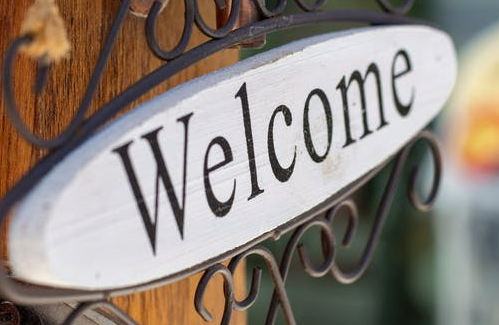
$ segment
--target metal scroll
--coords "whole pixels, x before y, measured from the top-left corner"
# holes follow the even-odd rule
[[[272,277],[274,289],[265,325],[275,324],[278,308],[282,310],[287,324],[296,324],[285,286],[292,258],[297,254],[305,271],[312,277],[332,276],[342,283],[352,283],[362,276],[369,264],[408,160],[408,156],[416,142],[425,141],[433,159],[433,178],[430,193],[423,197],[417,193],[415,184],[420,168],[416,167],[410,173],[408,195],[411,203],[418,210],[427,211],[434,201],[440,182],[442,164],[438,145],[433,135],[427,131],[423,131],[408,143],[392,160],[386,162],[311,211],[308,216],[277,229],[275,233],[293,232],[281,257],[276,256],[260,243],[265,239],[278,240],[269,235],[197,268],[143,285],[131,288],[103,291],[83,291],[28,285],[11,279],[4,267],[0,271],[0,294],[4,299],[23,305],[35,305],[54,304],[70,301],[79,302],[63,324],[77,324],[80,317],[90,310],[104,310],[123,323],[131,325],[136,323],[110,302],[107,298],[153,288],[177,281],[199,271],[204,271],[196,292],[194,304],[200,316],[208,322],[213,318],[204,305],[204,294],[207,286],[215,276],[220,275],[224,278],[225,306],[221,324],[229,324],[233,310],[246,310],[256,301],[261,285],[262,269],[253,268],[249,292],[243,300],[236,300],[233,275],[239,264],[250,256],[255,256],[263,260]],[[124,20],[128,13],[132,0],[123,0],[117,13],[79,108],[68,127],[59,135],[50,139],[40,138],[29,129],[20,116],[14,93],[13,71],[15,59],[20,47],[33,41],[29,35],[14,40],[8,49],[3,64],[3,93],[9,118],[17,131],[33,146],[51,149],[50,153],[0,200],[0,221],[4,222],[10,210],[23,195],[36,185],[47,171],[97,130],[142,95],[187,67],[217,52],[255,37],[282,30],[319,23],[360,22],[369,25],[422,23],[402,15],[409,11],[414,1],[408,0],[399,6],[392,6],[388,0],[376,0],[381,11],[341,10],[320,11],[327,0],[315,0],[310,3],[303,0],[292,0],[302,11],[295,14],[284,14],[288,0],[278,0],[273,8],[268,8],[264,0],[252,0],[263,18],[249,25],[234,29],[242,0],[232,0],[232,7],[225,25],[217,29],[208,26],[198,8],[197,2],[206,0],[184,0],[185,12],[183,33],[177,44],[171,49],[163,49],[154,31],[163,2],[155,1],[147,17],[145,34],[151,51],[166,63],[125,90],[89,117],[85,118]],[[356,266],[349,270],[343,269],[335,259],[339,245],[348,246],[355,235],[359,217],[357,206],[349,197],[360,187],[379,173],[386,166],[390,166],[391,173],[378,206],[368,241]],[[315,265],[301,239],[312,227],[320,230],[322,249],[321,264]],[[348,228],[340,239],[332,227],[332,221],[341,213],[348,215]],[[191,50],[186,49],[195,27],[211,39]],[[43,81],[51,67],[41,65],[38,70],[36,91],[41,93],[45,87]],[[214,1],[219,9],[223,9],[224,1]],[[230,258],[228,266],[220,263]]]

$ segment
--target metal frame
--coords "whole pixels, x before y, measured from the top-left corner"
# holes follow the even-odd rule
[[[198,285],[194,304],[201,317],[208,322],[213,318],[204,305],[204,293],[209,282],[217,275],[222,275],[224,279],[225,307],[221,324],[229,324],[233,310],[246,310],[254,303],[258,295],[262,273],[261,269],[253,269],[250,291],[243,301],[236,300],[233,276],[235,270],[241,262],[251,255],[259,256],[264,260],[271,274],[275,287],[266,322],[267,325],[275,323],[278,306],[282,308],[287,324],[296,324],[286,291],[285,285],[292,257],[297,253],[305,271],[312,277],[321,277],[329,273],[342,283],[352,283],[362,276],[370,262],[409,155],[415,143],[422,140],[428,144],[433,158],[434,171],[432,187],[428,196],[422,199],[416,190],[415,182],[419,168],[415,166],[410,175],[408,193],[412,205],[419,210],[427,211],[434,201],[440,182],[442,164],[437,142],[432,134],[424,131],[408,142],[399,153],[362,177],[350,186],[335,194],[323,203],[270,233],[194,268],[148,283],[124,289],[96,291],[83,291],[30,285],[12,279],[5,268],[0,268],[0,296],[21,305],[54,304],[69,301],[80,303],[63,324],[73,324],[85,311],[104,309],[128,325],[136,324],[133,320],[106,299],[112,297],[150,289],[180,280],[200,271],[205,272]],[[302,0],[293,0],[304,12],[296,14],[282,15],[288,0],[279,0],[275,8],[267,9],[263,0],[253,0],[264,19],[233,31],[238,16],[241,0],[233,0],[231,12],[225,26],[216,30],[208,26],[198,10],[197,2],[207,0],[185,0],[185,24],[181,39],[173,49],[165,50],[161,48],[153,30],[163,3],[155,1],[147,17],[145,34],[152,52],[166,63],[129,87],[87,119],[85,117],[123,22],[128,13],[132,0],[123,0],[95,68],[80,107],[66,130],[52,139],[39,138],[27,128],[20,116],[14,96],[13,81],[13,71],[16,54],[21,46],[33,41],[30,35],[15,39],[7,51],[3,65],[3,89],[8,116],[18,132],[35,147],[52,149],[49,153],[0,200],[0,222],[4,222],[12,207],[41,180],[45,173],[139,97],[182,70],[217,52],[255,37],[277,31],[320,23],[360,22],[372,25],[391,24],[419,24],[423,22],[402,16],[412,7],[414,0],[407,0],[399,7],[394,7],[385,0],[375,0],[383,11],[336,10],[332,11],[318,11],[328,0],[316,0],[312,5]],[[358,222],[358,211],[354,202],[348,198],[355,191],[380,172],[392,160],[391,174],[378,207],[367,245],[356,267],[349,271],[343,271],[335,261],[337,242],[331,223],[340,212],[347,211],[349,217],[347,230],[340,245],[348,246],[354,235]],[[309,229],[318,227],[321,232],[323,261],[321,265],[313,265],[305,247],[300,244],[300,239]],[[266,239],[277,240],[281,234],[292,231],[294,231],[279,262],[271,252],[260,244]],[[205,43],[186,51],[194,26],[211,39]],[[41,65],[38,72],[36,89],[37,93],[42,93],[49,67]],[[223,8],[225,1],[214,0],[218,7]],[[228,267],[220,263],[227,259],[231,259]],[[6,239],[0,236],[0,243]]]

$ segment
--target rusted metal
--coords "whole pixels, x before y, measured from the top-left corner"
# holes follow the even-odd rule
[[[237,29],[241,27],[247,26],[264,18],[257,7],[254,0],[241,0],[240,3],[239,13],[237,19],[234,29]],[[230,16],[232,10],[233,0],[222,0],[225,1],[225,8],[217,11],[217,28],[222,28],[226,25],[229,20]],[[243,41],[234,47],[239,48],[255,49],[262,48],[266,43],[266,35],[261,35],[250,39]]]
[[[154,3],[154,2],[158,1],[162,3],[161,11],[169,2],[169,0],[132,0],[130,8],[130,11],[135,15],[141,17],[146,18],[152,7]]]

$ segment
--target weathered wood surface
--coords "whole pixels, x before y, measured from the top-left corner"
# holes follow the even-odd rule
[[[456,59],[452,42],[446,34],[433,28],[421,26],[397,26],[359,29],[323,35],[299,41],[254,57],[229,68],[201,78],[158,97],[137,108],[91,138],[56,166],[17,207],[12,224],[9,250],[14,274],[27,281],[58,286],[97,289],[132,286],[183,272],[240,247],[303,215],[392,156],[435,117],[449,96],[456,78]]]
[[[27,124],[44,137],[50,137],[60,132],[69,122],[78,106],[97,58],[120,2],[119,0],[107,1],[83,0],[79,1],[57,1],[66,24],[72,45],[71,59],[63,62],[54,67],[49,78],[47,91],[41,99],[34,96],[32,90],[36,65],[30,60],[20,56],[15,71],[15,86],[17,98],[21,105],[22,114]],[[126,21],[91,107],[91,113],[146,73],[163,64],[149,52],[144,35],[144,20],[130,15]],[[199,277],[195,276],[159,289],[115,299],[113,300],[141,324],[206,324],[193,308],[193,296]],[[3,98],[0,96],[0,185],[0,197],[47,152],[34,148],[21,139],[10,124],[5,112]],[[133,105],[155,96],[181,83],[237,61],[238,51],[230,50],[214,56],[181,72],[143,97]],[[0,54],[2,61],[7,46],[18,34],[22,20],[31,0],[0,0]],[[157,27],[157,33],[165,46],[172,46],[182,32],[183,8],[180,1],[173,1],[161,15],[161,22]],[[222,281],[218,281],[208,290],[207,301],[215,317],[221,315],[223,303]],[[208,20],[214,23],[215,16],[212,3],[201,1],[200,5]],[[245,324],[245,313],[236,313],[233,319],[233,324]],[[206,38],[196,31],[193,36],[192,45],[202,42]],[[242,276],[237,276],[238,285],[243,286],[244,280]]]

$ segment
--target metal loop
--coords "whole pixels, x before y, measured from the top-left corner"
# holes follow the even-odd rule
[[[347,209],[348,213],[348,222],[346,231],[343,237],[342,244],[345,248],[349,246],[358,228],[359,216],[357,207],[355,203],[352,199],[348,199],[343,201],[339,204],[327,212],[326,217],[328,221],[332,227],[332,222],[341,215],[342,210]]]
[[[235,300],[233,272],[239,263],[250,255],[254,255],[262,257],[266,264],[274,281],[276,295],[276,299],[282,306],[285,319],[288,325],[296,325],[296,324],[289,301],[279,269],[272,253],[266,248],[262,246],[257,246],[237,256],[230,264],[233,271],[221,264],[214,265],[206,271],[199,282],[195,297],[195,308],[205,321],[210,322],[213,318],[210,312],[205,308],[203,303],[206,289],[208,284],[217,274],[221,274],[225,279],[224,291],[226,303],[222,319],[221,325],[228,325],[231,319],[233,310],[244,310],[253,304],[256,299],[260,286],[259,271],[254,271],[253,276],[254,276],[253,283],[251,293],[242,302],[238,303]]]
[[[172,49],[168,51],[163,50],[159,44],[156,35],[155,28],[157,20],[163,6],[162,1],[156,1],[154,2],[146,20],[146,27],[145,31],[148,44],[152,52],[159,58],[163,60],[171,60],[181,55],[187,47],[192,34],[195,16],[194,14],[195,0],[185,0],[184,25],[182,35],[177,45]]]
[[[307,230],[311,228],[316,225],[320,227],[321,229],[321,239],[324,261],[322,264],[316,267],[314,266],[306,249],[303,244],[299,244],[297,247],[298,254],[302,265],[304,269],[310,276],[318,278],[326,275],[329,271],[334,261],[335,253],[335,238],[329,226],[329,224],[326,219],[321,218],[317,224],[310,224],[307,228]]]
[[[258,267],[254,267],[252,271],[252,276],[249,293],[247,295],[243,300],[239,301],[236,298],[234,301],[234,306],[236,310],[242,311],[246,310],[253,305],[256,300],[258,296],[260,285],[261,285],[262,269]],[[244,260],[245,256],[239,255],[232,259],[228,267],[232,274],[234,274],[241,261]]]
[[[334,254],[335,250],[334,245],[334,236],[331,231],[327,220],[323,216],[319,216],[298,227],[293,233],[287,244],[280,263],[280,275],[284,283],[287,279],[288,275],[294,253],[298,248],[300,259],[304,268],[308,274],[315,277],[319,277],[325,275],[331,267],[334,261]],[[326,245],[328,251],[324,253],[325,262],[317,268],[313,266],[308,255],[303,247],[299,248],[301,239],[306,232],[314,226],[319,226],[323,232],[327,232],[328,243]],[[279,297],[278,293],[275,289],[272,296],[266,321],[266,325],[274,324],[277,316],[277,309],[279,302]]]
[[[213,28],[208,25],[204,20],[200,12],[197,4],[196,3],[195,16],[195,22],[198,27],[205,35],[215,39],[224,37],[228,35],[234,28],[237,22],[238,17],[240,13],[240,4],[241,0],[232,0],[232,5],[230,11],[229,17],[227,21],[223,27],[219,28]],[[219,10],[223,9],[223,7],[218,7]],[[202,0],[200,1],[206,1]]]
[[[204,299],[207,287],[209,283],[215,276],[219,274],[223,276],[224,282],[225,307],[224,310],[221,325],[229,325],[232,314],[234,298],[234,283],[232,273],[228,268],[221,264],[216,264],[208,269],[203,275],[198,285],[195,296],[195,307],[199,315],[207,322],[211,322],[213,318],[212,314],[208,311],[204,305]]]
[[[409,188],[408,195],[413,205],[422,211],[427,211],[431,206],[437,194],[440,182],[441,164],[441,160],[437,143],[433,135],[427,131],[423,131],[411,141],[411,142],[402,149],[396,157],[390,176],[385,188],[382,198],[375,215],[374,224],[372,228],[365,248],[357,266],[348,272],[343,272],[335,262],[330,272],[339,282],[347,284],[354,282],[364,274],[370,262],[379,238],[381,234],[382,227],[390,210],[396,191],[409,155],[417,141],[422,140],[428,141],[434,157],[434,174],[431,191],[429,197],[423,203],[416,194],[415,185],[415,181],[418,169],[414,169],[409,179]]]
[[[286,324],[291,325],[296,325],[296,323],[285,287],[285,278],[280,271],[277,263],[273,255],[265,246],[258,245],[241,254],[239,257],[244,259],[251,255],[262,257],[267,266],[274,283],[274,294],[272,300],[276,304],[276,308],[279,303],[281,305]],[[270,324],[267,316],[266,324]]]
[[[267,8],[265,0],[253,0],[261,13],[263,17],[268,18],[274,17],[279,15],[282,14],[285,9],[287,4],[287,0],[278,0],[278,1],[274,8],[269,10]]]

